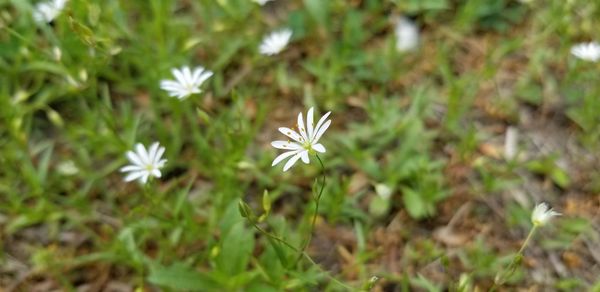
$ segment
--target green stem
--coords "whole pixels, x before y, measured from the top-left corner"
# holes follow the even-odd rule
[[[525,240],[519,250],[514,257],[512,261],[508,267],[502,271],[497,275],[493,285],[490,289],[491,292],[495,291],[498,287],[502,285],[505,281],[513,275],[516,270],[517,266],[521,263],[523,257],[523,253],[525,249],[528,245],[532,238],[537,228],[537,225],[533,225],[533,226]]]
[[[284,239],[274,234],[269,232],[258,226],[257,222],[250,218],[247,220],[252,224],[255,229],[264,235],[283,244],[295,252],[300,253],[301,257],[305,257],[312,265],[316,267],[322,272],[332,281],[341,286],[345,288],[349,291],[354,291],[354,288],[350,286],[345,284],[329,274],[329,273],[321,268],[307,253],[302,250],[300,250],[288,242]]]
[[[525,240],[518,252],[517,254],[521,254],[521,256],[523,252],[526,247],[531,239],[537,228],[537,225],[533,225],[533,226]]]
[[[326,178],[324,165],[317,153],[316,157],[321,167],[322,177],[320,189],[316,197],[313,194],[313,199],[315,202],[315,211],[312,218],[310,227],[307,239],[302,246],[301,252],[298,257],[294,263],[294,266],[299,262],[305,252],[306,249],[309,245],[311,241],[316,221],[318,214],[320,199],[323,193],[326,181]]]

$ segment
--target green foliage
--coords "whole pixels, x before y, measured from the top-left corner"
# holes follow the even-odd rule
[[[13,278],[24,282],[14,290],[35,289],[25,284],[53,283],[53,290],[77,290],[79,285],[103,271],[134,288],[174,291],[343,291],[364,287],[380,289],[443,291],[457,287],[488,287],[499,268],[509,263],[514,244],[491,244],[485,235],[502,233],[504,238],[519,242],[522,229],[528,228],[530,212],[504,193],[534,181],[548,191],[534,198],[567,205],[573,194],[590,201],[600,189],[600,171],[594,165],[600,140],[598,64],[585,62],[568,55],[571,44],[598,38],[600,4],[585,0],[523,3],[505,0],[273,1],[264,6],[245,0],[68,1],[67,8],[50,24],[36,23],[30,15],[39,1],[0,1],[0,259],[0,287],[11,287]],[[326,181],[311,245],[306,249],[317,265],[304,258],[294,265],[299,254],[283,242],[299,249],[305,241],[314,209],[311,186],[321,173],[315,158],[284,173],[270,165],[277,152],[269,146],[280,126],[290,126],[299,110],[312,106],[322,113],[331,109],[333,124],[323,138]],[[120,169],[126,162],[125,153],[136,143],[148,144],[157,140],[165,147],[167,163],[160,177],[146,186],[123,182]],[[587,235],[594,240],[593,227],[582,210],[580,218],[558,206],[557,210],[566,213],[535,243],[554,252],[579,247],[574,242]],[[160,80],[171,78],[171,67],[204,66],[215,73],[198,94],[181,101],[170,97],[159,87]],[[540,156],[530,142],[529,119],[555,125],[572,136],[578,152]],[[526,155],[509,161],[482,153],[481,144],[498,142],[507,125],[518,127],[524,134],[520,143]],[[421,33],[421,47],[414,52],[401,54],[394,50],[394,19],[401,15],[414,20]],[[259,55],[257,48],[265,33],[285,27],[294,30],[291,44],[280,54],[270,57]],[[547,289],[575,290],[600,287],[573,271],[568,278],[555,275]],[[433,234],[451,221],[457,237],[468,235],[463,245],[449,246]],[[421,272],[433,262],[450,275],[462,278],[445,282]],[[528,267],[518,267],[511,284],[531,287]],[[456,201],[474,204],[476,210],[453,221]],[[281,238],[265,236],[256,226]]]

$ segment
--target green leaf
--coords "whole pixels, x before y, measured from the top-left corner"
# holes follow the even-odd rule
[[[310,16],[320,25],[324,27],[326,24],[328,12],[328,1],[316,0],[304,0],[304,4],[309,13]]]
[[[381,217],[387,214],[390,208],[390,200],[387,200],[378,195],[375,195],[371,200],[369,204],[369,213],[374,216],[377,217]]]
[[[216,260],[218,269],[224,273],[232,276],[244,272],[252,254],[254,247],[254,237],[253,232],[245,228],[243,222],[239,222],[232,227],[223,239],[221,251]]]
[[[182,263],[175,263],[169,267],[155,264],[150,267],[150,273],[147,279],[150,283],[161,286],[177,290],[204,291],[217,291],[219,285],[215,282],[206,274],[198,271]]]
[[[403,196],[403,201],[406,209],[411,217],[416,218],[424,218],[427,214],[427,209],[425,203],[418,193],[411,189],[407,188],[402,188]]]

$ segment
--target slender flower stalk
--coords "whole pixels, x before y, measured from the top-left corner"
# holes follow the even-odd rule
[[[520,265],[524,256],[524,251],[531,241],[537,229],[547,224],[552,217],[556,216],[560,216],[561,214],[548,207],[547,203],[539,203],[534,209],[531,216],[531,221],[533,225],[528,234],[525,240],[511,262],[508,267],[497,274],[495,278],[494,284],[490,291],[494,291],[497,287],[503,284],[513,275],[516,270]]]
[[[331,275],[317,264],[312,257],[303,250],[296,247],[287,241],[283,238],[277,235],[267,231],[258,225],[256,218],[251,215],[246,213],[244,217],[245,217],[256,230],[271,240],[278,242],[284,245],[293,251],[300,254],[300,259],[305,258],[314,266],[322,272],[332,281],[341,286],[345,288],[349,291],[354,291],[355,289],[345,284]],[[297,264],[297,260],[294,264]],[[244,205],[243,201],[241,204]]]
[[[321,167],[322,177],[320,188],[318,192],[313,196],[313,200],[315,204],[315,210],[312,218],[310,227],[307,239],[302,246],[301,251],[296,259],[296,263],[300,261],[306,249],[309,245],[311,241],[313,232],[315,227],[316,219],[318,215],[320,199],[323,193],[326,182],[326,178],[324,165],[317,153],[316,157]],[[317,183],[317,181],[314,182]]]

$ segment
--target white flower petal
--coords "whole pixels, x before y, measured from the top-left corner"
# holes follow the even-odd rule
[[[142,160],[141,160],[137,154],[132,151],[125,152],[127,157],[130,162],[136,165],[142,165],[144,164]]]
[[[299,150],[297,150],[285,152],[281,154],[274,159],[272,163],[272,167],[276,165],[285,159],[302,151],[301,149]]]
[[[150,174],[149,172],[145,172],[144,174],[139,180],[142,184],[146,184],[148,180]]]
[[[309,155],[308,151],[304,151],[299,154],[301,154],[301,158],[304,163],[306,164],[310,163],[309,156]]]
[[[321,144],[320,143],[312,145],[312,148],[316,151],[321,153],[325,153],[326,151],[325,147]]]
[[[146,174],[146,171],[136,171],[128,174],[124,179],[125,182],[129,182],[138,179]]]
[[[327,112],[325,115],[320,118],[315,127],[313,132],[313,136],[309,138],[312,140],[310,141],[316,142],[315,139],[314,140],[316,134],[319,130],[319,129],[323,124],[329,116],[331,113],[332,112]]]
[[[167,91],[178,90],[182,90],[183,88],[181,85],[181,84],[171,80],[161,80],[160,84],[160,88]]]
[[[133,172],[142,171],[146,170],[141,166],[137,165],[128,165],[121,168],[120,167],[120,172]]]
[[[162,156],[163,155],[165,151],[165,147],[162,147],[158,148],[157,152],[156,152],[154,160],[155,164],[159,164],[159,166],[162,162],[162,164],[166,163],[167,160],[165,159],[161,160]]]
[[[175,68],[171,70],[172,74],[176,79],[176,81],[180,84],[186,84],[186,80],[182,72],[178,69]]]
[[[297,122],[297,126],[299,130],[299,132],[302,137],[304,141],[310,141],[310,140],[307,135],[304,124],[303,119],[302,113],[299,113],[298,115]]]
[[[314,143],[318,142],[321,137],[331,124],[331,120],[328,120],[323,126],[319,127],[317,132],[315,136],[312,141]]]
[[[305,141],[297,132],[289,128],[285,127],[280,127],[278,130],[283,134],[296,141],[300,143],[304,143]]]
[[[150,162],[154,164],[157,160],[156,157],[157,151],[159,147],[159,143],[158,142],[154,142],[149,148],[148,152],[149,160]]]
[[[189,84],[193,84],[193,80],[191,71],[189,67],[190,66],[184,66],[182,72],[186,82],[184,83]]]
[[[209,71],[204,71],[198,78],[196,82],[197,82],[198,86],[200,86],[202,84],[213,75],[213,72]]]
[[[286,163],[284,166],[283,170],[284,172],[286,171],[294,165],[298,160],[301,156],[304,151],[298,153],[290,158]]]
[[[273,141],[271,144],[274,148],[288,150],[297,150],[302,148],[303,147],[299,144],[295,142],[285,141]]]
[[[148,155],[148,153],[146,149],[141,143],[137,143],[135,146],[135,149],[137,154],[140,159],[144,164],[148,164],[152,162],[151,161]]]
[[[308,140],[311,140],[313,136],[314,124],[314,118],[313,114],[314,112],[314,108],[312,107],[308,110],[307,115],[307,134]]]

